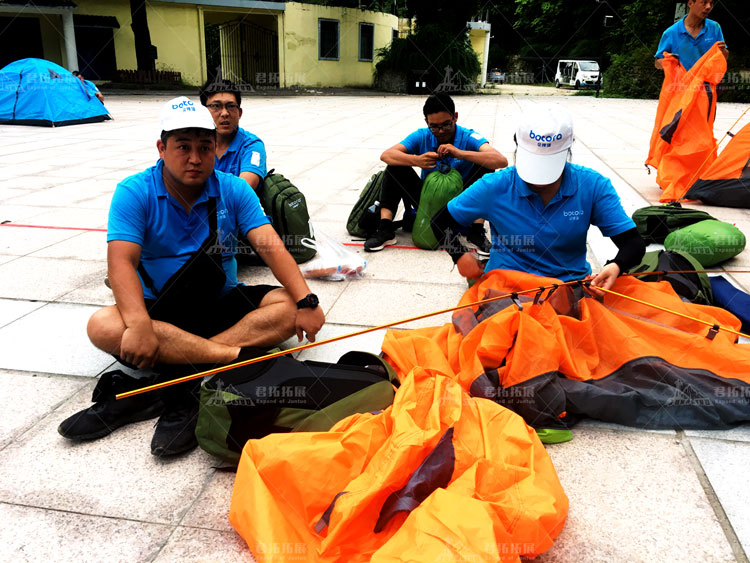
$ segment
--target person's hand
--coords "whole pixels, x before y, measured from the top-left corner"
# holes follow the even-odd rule
[[[153,330],[150,318],[147,321],[127,328],[123,333],[120,345],[120,352],[119,356],[125,361],[141,369],[151,367],[155,364],[158,356],[159,346],[159,341]]]
[[[470,280],[475,280],[481,277],[484,273],[484,268],[477,258],[471,253],[464,253],[456,263],[460,275]]]
[[[431,169],[436,167],[437,161],[439,157],[438,153],[434,152],[428,152],[417,156],[417,166],[423,169]]]
[[[718,48],[722,50],[724,50],[728,47],[726,47],[726,43],[724,41],[720,41],[719,43],[718,41]]]
[[[318,306],[314,309],[306,308],[298,309],[295,322],[296,328],[296,333],[300,343],[303,339],[304,334],[309,342],[314,342],[316,335],[325,322],[325,316],[321,307]]]
[[[460,158],[459,153],[461,152],[454,145],[450,144],[442,144],[437,148],[437,153],[440,158],[450,157],[455,158]]]
[[[592,294],[599,297],[603,297],[606,293],[596,288],[611,289],[620,273],[620,268],[616,263],[612,262],[612,263],[605,265],[596,275],[586,278],[591,282],[589,288]]]

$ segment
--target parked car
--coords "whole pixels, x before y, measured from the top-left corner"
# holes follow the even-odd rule
[[[489,71],[487,80],[494,83],[505,84],[506,74],[499,69],[495,68]]]
[[[576,89],[583,87],[595,87],[600,77],[600,69],[597,61],[585,60],[559,60],[557,67],[555,79],[555,87],[558,88],[563,85],[572,86]]]

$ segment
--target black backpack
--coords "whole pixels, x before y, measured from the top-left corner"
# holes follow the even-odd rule
[[[361,238],[365,238],[370,234],[376,231],[379,223],[380,215],[380,200],[383,181],[385,175],[385,171],[379,171],[373,175],[363,189],[348,218],[346,226],[348,233],[353,236]]]
[[[646,244],[654,243],[663,244],[668,234],[682,227],[707,219],[715,219],[709,214],[699,210],[684,208],[676,201],[662,205],[645,207],[637,210],[633,213],[632,218],[640,235]]]
[[[650,282],[663,280],[668,281],[676,293],[686,300],[693,303],[709,305],[713,305],[713,297],[710,279],[706,273],[697,272],[693,273],[680,273],[660,274],[637,276],[642,281]],[[646,252],[640,264],[630,269],[628,273],[639,273],[663,271],[684,271],[703,270],[702,265],[691,255],[683,252],[664,250]]]
[[[305,197],[290,181],[280,174],[275,174],[273,168],[263,181],[259,196],[260,201],[265,213],[271,218],[272,224],[288,250],[297,263],[301,263],[311,259],[316,253],[315,249],[301,244],[304,238],[314,239]]]
[[[347,352],[335,364],[310,360],[300,361],[286,355],[211,375],[202,381],[199,414],[195,433],[200,446],[209,453],[227,461],[237,462],[247,440],[259,438],[271,433],[299,431],[327,431],[337,422],[353,414],[383,410],[391,405],[395,394],[394,385],[398,383],[394,369],[378,356],[364,352]]]

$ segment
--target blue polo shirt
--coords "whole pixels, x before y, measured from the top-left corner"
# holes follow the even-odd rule
[[[448,210],[455,220],[466,226],[479,218],[488,219],[491,228],[492,248],[486,270],[505,269],[527,272],[568,281],[582,278],[591,273],[591,268],[586,259],[586,241],[589,225],[596,225],[605,237],[613,237],[636,226],[622,208],[619,197],[609,179],[595,171],[582,166],[566,163],[560,189],[546,206],[518,175],[514,166],[484,176],[448,203]]]
[[[683,67],[688,70],[717,42],[724,41],[723,33],[719,24],[715,20],[706,19],[703,27],[695,39],[687,30],[683,18],[665,30],[660,41],[655,57],[659,59],[663,58],[664,50],[678,57]]]
[[[422,128],[412,133],[400,143],[406,147],[407,153],[411,154],[420,155],[429,152],[436,152],[440,143],[428,128]],[[478,151],[480,146],[488,142],[485,138],[475,131],[456,125],[456,132],[452,144],[460,150],[474,151]],[[464,179],[468,176],[474,163],[469,161],[452,158],[445,159],[447,163],[458,171]],[[434,169],[427,170],[421,169],[421,177],[423,181],[428,174],[434,171]]]
[[[114,193],[109,212],[107,241],[129,241],[142,246],[141,261],[158,290],[189,258],[209,235],[208,210],[208,197],[217,197],[218,232],[226,280],[222,295],[237,285],[237,265],[235,257],[238,232],[244,237],[252,229],[271,222],[264,214],[255,191],[247,189],[247,183],[236,176],[215,171],[209,176],[205,188],[189,213],[167,192],[162,179],[163,160],[159,160],[156,165],[119,183]],[[156,299],[155,294],[142,282],[145,299]]]
[[[243,172],[252,172],[258,175],[262,180],[266,175],[267,171],[266,166],[266,151],[263,141],[253,134],[239,127],[237,133],[226,151],[221,158],[216,158],[215,169],[224,172],[232,174],[236,176]]]

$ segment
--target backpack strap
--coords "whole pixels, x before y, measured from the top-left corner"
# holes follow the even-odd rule
[[[362,351],[350,351],[341,356],[337,363],[344,365],[354,365],[364,367],[370,366],[383,369],[388,380],[395,386],[399,386],[400,382],[394,368],[379,355]]]

